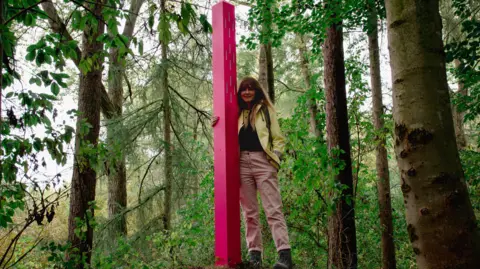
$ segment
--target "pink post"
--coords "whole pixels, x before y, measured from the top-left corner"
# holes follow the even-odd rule
[[[239,173],[239,153],[237,123],[238,117],[238,110],[236,96],[236,86],[237,82],[236,71],[235,15],[234,6],[221,0],[212,8],[213,44],[213,79],[214,101],[214,114],[220,118],[214,129],[214,140],[215,204],[215,247],[216,265],[222,266],[226,265],[233,267],[241,262],[240,225],[239,186],[240,182]]]

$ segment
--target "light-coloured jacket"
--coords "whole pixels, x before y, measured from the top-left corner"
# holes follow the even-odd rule
[[[280,168],[280,161],[279,157],[274,153],[275,151],[281,154],[283,154],[285,143],[285,139],[281,132],[276,113],[274,110],[267,106],[269,111],[270,119],[270,133],[267,128],[266,116],[261,110],[261,105],[256,107],[257,112],[255,122],[255,126],[258,137],[261,145],[267,155],[268,158],[271,164],[278,169]],[[242,110],[239,117],[238,122],[238,134],[244,125],[244,122],[248,122],[249,112],[248,110]],[[272,137],[270,145],[269,135],[271,132]]]

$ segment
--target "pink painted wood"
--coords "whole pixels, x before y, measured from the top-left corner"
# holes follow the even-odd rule
[[[212,8],[213,46],[213,74],[214,114],[220,118],[214,129],[214,147],[215,225],[215,247],[216,265],[232,267],[241,262],[240,225],[239,186],[240,182],[239,173],[239,153],[237,123],[238,115],[238,107],[236,97],[236,86],[237,82],[236,71],[235,15],[234,6],[224,1],[220,1]]]

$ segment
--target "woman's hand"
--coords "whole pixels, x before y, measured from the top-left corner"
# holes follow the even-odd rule
[[[217,116],[213,116],[211,119],[211,126],[214,127],[218,122],[220,118]]]

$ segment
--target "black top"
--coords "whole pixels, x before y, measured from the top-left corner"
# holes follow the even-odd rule
[[[248,127],[243,126],[240,131],[239,136],[240,151],[263,151],[263,149],[258,137],[257,132],[253,130],[250,124],[249,123]]]

